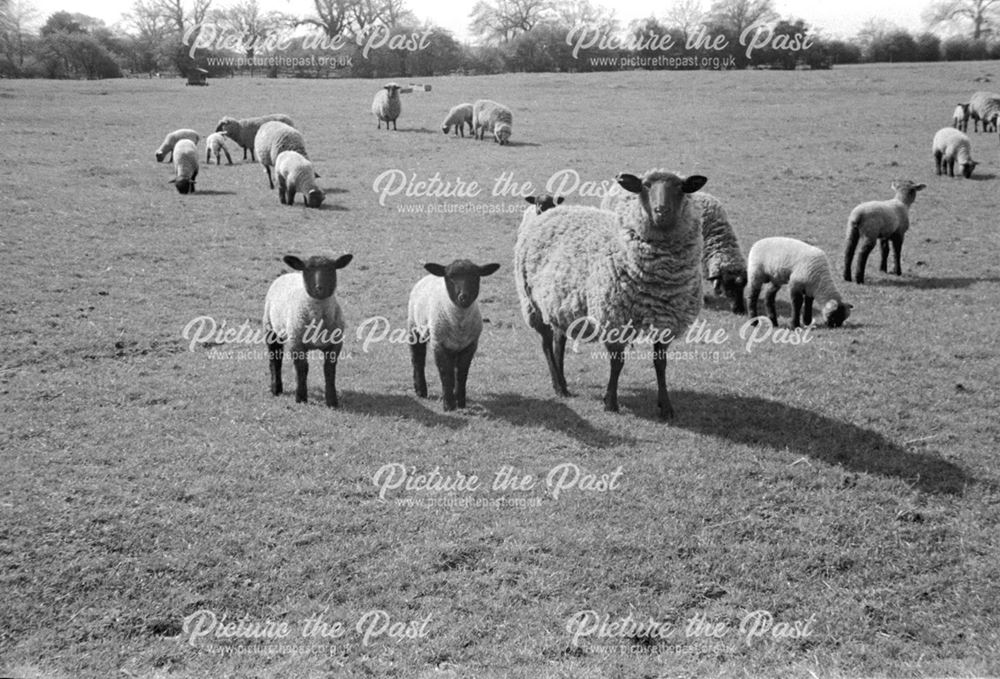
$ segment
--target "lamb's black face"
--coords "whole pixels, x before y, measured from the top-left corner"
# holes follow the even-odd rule
[[[457,306],[463,309],[469,308],[478,299],[481,277],[488,276],[500,268],[500,264],[491,264],[479,266],[468,260],[455,260],[446,267],[439,264],[429,263],[425,265],[425,269],[430,273],[444,278],[446,289],[450,299]]]
[[[826,323],[828,327],[835,328],[842,326],[850,315],[851,306],[847,304],[841,303],[826,317]]]
[[[305,198],[306,205],[311,208],[319,208],[323,203],[325,196],[319,189],[314,189],[309,191]]]
[[[189,179],[178,179],[175,184],[175,185],[180,194],[188,194],[194,192],[194,181]]]
[[[977,163],[971,160],[970,162],[962,164],[962,173],[965,178],[971,178],[974,169]]]
[[[291,255],[284,257],[284,262],[293,269],[301,271],[306,291],[310,297],[321,300],[326,299],[333,295],[336,289],[337,279],[337,270],[346,266],[352,260],[353,255],[348,254],[334,260],[327,257],[315,256],[303,261],[297,257]]]
[[[728,272],[716,280],[716,291],[722,293],[731,301],[732,305],[731,309],[733,313],[742,315],[746,312],[746,308],[744,298],[744,290],[746,285],[747,279],[745,274],[736,274]]]
[[[550,194],[545,194],[538,196],[529,196],[525,198],[527,202],[533,204],[536,209],[536,214],[540,214],[546,211],[554,208],[564,202],[564,196],[554,197]]]

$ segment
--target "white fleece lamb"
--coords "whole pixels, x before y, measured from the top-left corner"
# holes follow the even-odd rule
[[[156,150],[155,155],[157,162],[161,162],[166,157],[171,154],[177,142],[183,139],[187,139],[197,144],[200,138],[199,134],[194,130],[185,128],[176,130],[166,135],[166,136],[160,147]]]
[[[188,139],[182,139],[173,146],[173,162],[176,175],[172,181],[181,194],[195,193],[195,184],[199,169],[197,149],[195,143]]]
[[[283,151],[277,156],[275,171],[277,176],[279,200],[283,204],[293,205],[296,193],[302,194],[304,202],[308,207],[319,208],[325,197],[323,192],[316,183],[316,172],[312,163],[305,157],[297,151]]]
[[[861,246],[854,269],[854,281],[863,285],[867,259],[878,240],[881,244],[881,256],[880,271],[887,272],[887,262],[890,242],[895,253],[895,275],[901,275],[901,250],[905,235],[910,225],[909,209],[915,200],[917,192],[925,188],[926,184],[917,184],[908,180],[895,180],[890,184],[895,194],[891,200],[868,201],[858,205],[851,211],[848,219],[844,253],[843,276],[846,281],[852,281],[851,266],[859,241]]]
[[[455,136],[461,135],[464,139],[464,133],[465,125],[468,125],[471,134],[473,131],[473,104],[469,103],[464,103],[456,106],[451,109],[442,124],[442,130],[446,135],[453,126]]]
[[[956,107],[953,113],[951,126],[963,132],[967,132],[967,126],[970,115],[969,106],[968,102],[964,104],[960,103]]]
[[[225,154],[228,164],[232,165],[231,157],[225,143],[227,136],[224,132],[215,132],[206,137],[206,164],[210,164],[213,153],[216,160],[216,164],[221,164],[221,155]]]
[[[932,151],[935,161],[937,175],[947,174],[951,177],[955,176],[955,165],[958,164],[962,176],[969,179],[978,163],[972,160],[971,153],[971,140],[966,134],[952,127],[941,128],[935,135],[932,144]]]
[[[282,114],[270,114],[262,116],[242,119],[226,116],[219,120],[215,132],[223,132],[239,146],[244,149],[243,157],[246,161],[247,151],[251,152],[251,161],[256,161],[254,146],[256,135],[262,125],[267,122],[274,121],[282,122],[294,128],[294,123],[289,116]]]
[[[473,106],[473,130],[477,139],[482,140],[487,132],[492,134],[495,141],[501,145],[508,144],[512,131],[512,112],[508,107],[493,100],[482,99],[476,101]]]
[[[275,187],[272,176],[271,170],[280,154],[285,151],[295,151],[308,158],[305,148],[304,139],[300,132],[287,124],[277,121],[269,121],[260,126],[254,142],[255,153],[259,163],[264,167],[271,190]]]
[[[830,262],[823,250],[796,239],[784,237],[768,237],[758,241],[751,247],[748,257],[748,309],[751,317],[756,317],[758,299],[762,288],[765,284],[769,285],[765,300],[768,316],[773,325],[778,324],[775,306],[775,297],[779,289],[786,284],[790,285],[793,308],[792,328],[800,327],[800,315],[806,326],[812,321],[812,305],[814,301],[822,306],[822,312],[825,322],[832,327],[840,327],[849,315],[851,306],[844,303],[842,298],[834,283]]]

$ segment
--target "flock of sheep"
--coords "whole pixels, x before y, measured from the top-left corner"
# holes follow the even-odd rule
[[[729,299],[732,311],[756,319],[759,298],[764,287],[766,316],[777,327],[776,295],[785,284],[791,288],[792,329],[811,324],[814,302],[828,327],[841,327],[852,312],[837,288],[829,258],[821,249],[789,237],[767,237],[755,242],[745,257],[721,201],[701,189],[708,179],[652,169],[641,176],[623,173],[616,177],[619,190],[609,192],[598,207],[565,204],[563,196],[530,196],[518,229],[514,255],[514,278],[524,320],[542,337],[542,347],[556,395],[570,395],[563,368],[567,339],[601,341],[608,350],[611,368],[603,405],[607,411],[618,411],[617,387],[627,348],[635,341],[652,343],[660,419],[673,417],[665,379],[667,346],[689,328],[704,307],[703,280],[714,284],[715,293]],[[268,347],[272,394],[282,394],[281,365],[286,352],[292,359],[297,377],[296,402],[307,401],[308,350],[323,351],[326,405],[337,407],[336,370],[346,326],[335,294],[337,273],[353,256],[300,258],[289,255],[283,261],[296,272],[280,276],[267,291],[263,323]],[[426,398],[425,361],[429,344],[442,382],[444,409],[465,408],[467,376],[483,326],[477,301],[481,279],[498,271],[500,264],[478,265],[464,258],[447,265],[427,263],[427,275],[414,286],[409,297],[406,334],[410,346],[415,393]],[[272,189],[271,168],[276,171],[280,201],[291,205],[297,192],[303,194],[306,206],[317,207],[324,201],[301,136],[287,116],[276,114],[248,119],[223,118],[207,141],[206,163],[223,152],[231,163],[225,140],[232,140],[263,165]],[[881,247],[880,271],[887,272],[890,245],[894,255],[893,275],[901,275],[901,249],[909,223],[909,208],[925,185],[899,179],[892,183],[894,198],[858,204],[848,216],[842,278],[862,285],[868,257],[878,243]],[[942,129],[934,136],[933,151],[938,174],[952,173],[956,162],[965,178],[972,174],[971,144],[963,131],[970,117],[995,131],[1000,113],[1000,96],[977,92],[968,104],[957,107],[952,127]],[[512,130],[511,109],[488,99],[450,109],[441,131],[463,135],[466,124],[479,140],[489,131],[497,143],[507,144]],[[155,154],[158,162],[172,152],[177,190],[193,193],[198,171],[197,132],[184,129],[170,133]],[[397,83],[389,83],[377,92],[371,108],[378,125],[394,126],[402,110]]]

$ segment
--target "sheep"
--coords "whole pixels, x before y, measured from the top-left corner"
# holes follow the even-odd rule
[[[446,135],[453,127],[456,137],[460,134],[464,139],[464,133],[465,125],[468,124],[471,134],[473,131],[473,105],[469,103],[464,103],[456,106],[451,109],[442,124],[442,130]]]
[[[473,106],[473,129],[475,137],[480,140],[485,139],[485,132],[492,132],[495,141],[501,145],[508,144],[512,131],[512,112],[508,107],[491,100],[482,99],[475,102]]]
[[[479,266],[466,259],[459,259],[446,266],[433,263],[426,264],[425,268],[429,273],[414,286],[409,296],[407,325],[412,359],[414,389],[419,397],[426,398],[428,391],[424,373],[427,348],[430,343],[442,384],[444,410],[449,411],[466,407],[466,387],[469,368],[477,347],[483,324],[477,301],[481,278],[495,273],[501,266],[496,263]]]
[[[716,295],[723,295],[730,299],[732,313],[745,314],[744,289],[747,282],[747,265],[734,230],[721,201],[713,195],[703,192],[692,194],[691,198],[697,208],[701,210],[703,243],[702,272],[705,279],[712,282]]]
[[[957,160],[960,167],[960,174],[966,178],[971,178],[974,168],[979,164],[971,159],[971,140],[966,134],[952,127],[948,127],[938,130],[933,139],[932,148],[937,174],[941,175],[946,172],[951,177],[955,176],[955,165]]]
[[[389,123],[392,122],[393,130],[397,129],[396,122],[401,113],[401,101],[399,95],[401,86],[394,82],[390,82],[385,85],[375,94],[372,105],[372,112],[377,120],[378,129],[381,129],[381,122],[386,122],[386,129],[389,130]]]
[[[966,132],[968,121],[970,116],[969,105],[968,103],[959,103],[954,110],[952,120],[952,126],[961,131]]]
[[[275,164],[275,172],[277,176],[279,200],[282,204],[293,205],[296,192],[302,194],[306,206],[319,209],[325,197],[323,192],[316,184],[315,179],[317,175],[311,162],[301,154],[296,151],[283,151],[277,157]]]
[[[529,196],[525,197],[526,202],[533,205],[535,214],[540,214],[563,203],[565,199],[561,196],[554,196],[550,194],[540,194],[537,196]],[[529,208],[526,213],[533,212]]]
[[[281,371],[284,349],[288,348],[295,369],[297,381],[295,399],[297,403],[307,402],[308,350],[319,349],[324,354],[325,404],[329,407],[339,407],[336,389],[336,369],[343,343],[345,323],[342,311],[335,294],[337,282],[337,270],[345,267],[354,258],[350,253],[337,258],[314,256],[304,259],[291,255],[284,256],[283,261],[298,273],[287,273],[280,276],[269,287],[264,304],[263,325],[268,351],[271,393],[276,396],[283,392]]]
[[[173,146],[173,162],[176,176],[169,183],[174,183],[179,193],[186,194],[195,192],[195,184],[199,169],[197,149],[194,142],[188,139],[182,139]]]
[[[667,345],[690,325],[702,308],[701,250],[702,242],[700,215],[688,196],[701,188],[708,179],[697,174],[685,178],[665,171],[650,171],[641,178],[631,174],[618,174],[617,183],[627,191],[638,195],[638,200],[608,202],[615,210],[572,205],[549,210],[521,223],[515,248],[515,280],[525,321],[542,336],[542,346],[556,395],[569,396],[564,370],[565,340],[603,341],[610,355],[610,375],[604,398],[605,411],[618,412],[617,386],[628,345],[637,339],[652,341],[658,390],[658,408],[660,419],[672,418],[674,412],[667,393],[665,375]]]
[[[247,156],[247,151],[250,152],[252,162],[256,161],[254,145],[256,135],[260,127],[267,122],[274,121],[282,122],[289,126],[294,127],[294,123],[289,116],[282,114],[270,114],[266,115],[238,120],[230,116],[226,116],[219,120],[214,132],[225,132],[227,136],[243,149],[243,161]]]
[[[254,147],[256,158],[264,168],[271,189],[275,188],[272,176],[271,169],[274,165],[278,156],[285,151],[296,151],[308,159],[302,134],[294,128],[284,123],[277,121],[269,121],[260,126],[254,142]]]
[[[201,137],[195,130],[185,128],[176,130],[166,135],[165,139],[155,153],[156,162],[160,162],[170,154],[170,161],[173,158],[172,153],[177,142],[183,139],[191,140],[196,145]]]
[[[766,310],[771,323],[776,327],[778,323],[774,297],[783,285],[790,284],[793,309],[792,328],[800,328],[800,319],[808,327],[812,322],[812,307],[814,300],[823,305],[822,314],[828,327],[840,327],[847,319],[853,306],[844,302],[833,281],[830,262],[825,253],[820,249],[796,239],[784,237],[768,237],[758,241],[751,247],[748,257],[748,313],[751,318],[756,318],[758,298],[764,283],[770,284],[765,299]]]
[[[224,154],[229,165],[233,164],[228,150],[225,145],[225,140],[227,136],[225,132],[216,132],[209,135],[206,139],[206,164],[211,164],[211,157],[214,152],[216,164],[221,164],[221,154]]]
[[[970,97],[969,108],[969,116],[974,122],[974,131],[978,132],[978,125],[981,120],[983,124],[983,132],[989,132],[991,127],[994,132],[997,129],[996,120],[998,113],[1000,113],[1000,94],[982,91],[977,91]]]
[[[917,192],[925,188],[926,184],[916,184],[908,180],[893,180],[891,187],[895,194],[891,200],[865,202],[858,205],[851,211],[848,219],[844,255],[843,276],[845,281],[851,282],[851,265],[859,240],[863,239],[854,270],[854,281],[859,284],[863,284],[867,259],[878,240],[881,246],[881,258],[880,271],[886,272],[890,241],[893,246],[895,262],[894,275],[901,275],[901,250],[905,234],[909,227],[909,209],[915,200]]]

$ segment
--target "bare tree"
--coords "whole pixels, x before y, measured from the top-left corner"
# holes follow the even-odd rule
[[[314,0],[315,16],[307,17],[301,20],[300,24],[316,26],[321,29],[327,37],[332,38],[343,35],[351,25],[352,19],[352,3],[348,0]]]
[[[675,0],[665,15],[666,22],[669,27],[679,29],[683,35],[685,42],[689,37],[692,30],[703,22],[706,16],[701,0]]]
[[[615,31],[619,25],[614,11],[602,5],[595,5],[589,0],[560,0],[553,5],[553,11],[559,23],[569,27],[584,25],[592,27],[605,32]]]
[[[16,59],[19,67],[23,66],[25,56],[27,52],[26,40],[30,34],[26,26],[40,16],[39,12],[31,3],[24,0],[4,0],[0,6],[0,22],[2,22],[2,38],[6,54],[12,62]]]
[[[971,38],[978,40],[995,33],[995,27],[1000,21],[1000,0],[943,0],[929,6],[924,13],[924,20],[930,28],[946,25],[966,25],[971,24]]]
[[[709,19],[721,27],[731,31],[736,35],[740,35],[748,27],[757,23],[770,21],[779,17],[773,8],[771,0],[716,0],[712,5],[709,12]]]
[[[350,12],[350,20],[352,27],[360,33],[371,27],[380,25],[391,28],[405,21],[415,20],[414,16],[406,9],[404,0],[354,0]]]
[[[474,6],[471,15],[470,32],[488,41],[508,42],[519,34],[530,30],[547,16],[552,14],[552,6],[550,0],[479,0]]]

